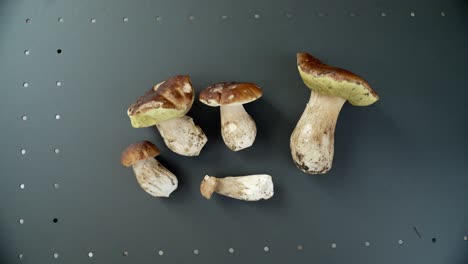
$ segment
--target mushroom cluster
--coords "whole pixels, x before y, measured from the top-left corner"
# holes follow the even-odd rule
[[[297,53],[297,66],[302,80],[311,91],[310,99],[291,136],[290,143],[292,158],[299,169],[306,173],[315,174],[323,174],[331,170],[334,154],[334,136],[337,119],[343,104],[347,101],[356,106],[366,106],[374,103],[380,98],[364,79],[346,70],[324,64],[319,60],[307,53]],[[167,147],[175,153],[186,156],[198,156],[208,140],[201,128],[195,124],[192,118],[186,115],[194,103],[195,93],[188,75],[178,75],[156,85],[128,108],[127,113],[133,127],[138,128],[156,126]],[[239,151],[252,146],[257,134],[256,122],[246,111],[243,105],[259,99],[263,94],[262,89],[253,83],[231,82],[219,82],[208,87],[199,94],[199,102],[212,107],[220,107],[221,125],[221,134],[225,144],[231,151]],[[149,194],[156,197],[167,197],[179,187],[177,177],[154,158],[160,154],[159,148],[148,140],[129,145],[121,154],[121,164],[127,167],[132,167],[139,185]],[[256,201],[270,199],[274,194],[273,178],[265,173],[244,176],[224,177],[204,176],[200,186],[200,191],[203,197],[210,199],[213,193],[244,201]]]

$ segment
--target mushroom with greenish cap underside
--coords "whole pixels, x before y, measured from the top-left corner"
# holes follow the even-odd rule
[[[158,156],[160,152],[156,145],[148,141],[142,141],[130,145],[122,152],[121,159],[121,164],[127,167],[132,166],[134,172],[137,180],[142,189],[151,195],[157,197],[168,197],[178,186],[178,181],[175,175],[158,162],[154,157]]]
[[[262,96],[262,91],[260,87],[252,83],[221,82],[210,86],[205,89],[200,93],[199,98],[200,101],[205,104],[213,107],[220,106],[221,124],[221,134],[226,145],[233,151],[238,151],[250,147],[255,141],[257,131],[255,121],[245,110],[242,105],[256,100]]]
[[[303,81],[307,87],[311,89],[311,97],[300,119],[291,136],[290,143],[292,158],[299,169],[306,173],[315,174],[323,174],[329,171],[332,166],[334,151],[334,136],[337,119],[340,111],[343,105],[346,100],[355,106],[364,106],[371,105],[379,99],[378,95],[364,79],[346,70],[330,66],[323,63],[309,54],[305,53],[297,53],[297,63],[298,69]]]
[[[127,113],[131,121],[132,126],[136,128],[147,127],[155,125],[159,131],[169,149],[178,154],[186,156],[198,156],[201,150],[207,141],[207,137],[199,126],[195,125],[191,117],[185,116],[192,106],[194,99],[194,90],[190,82],[190,77],[180,75],[171,78],[154,86],[152,89],[147,92],[128,108]]]
[[[253,175],[232,177],[218,178],[206,175],[202,181],[200,188],[201,193],[206,199],[210,199],[213,193],[215,192],[222,195],[236,199],[247,201],[257,201],[263,199],[270,199],[274,194],[274,188],[271,175],[259,174],[257,175]]]

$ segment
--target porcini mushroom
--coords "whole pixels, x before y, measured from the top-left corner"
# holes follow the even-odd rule
[[[176,176],[157,161],[154,157],[158,156],[160,152],[156,145],[148,141],[143,141],[129,145],[122,153],[121,158],[121,164],[127,167],[132,166],[134,172],[137,180],[142,189],[151,195],[157,197],[168,197],[178,186],[178,181]]]
[[[132,126],[136,128],[147,127],[155,125],[159,131],[169,149],[178,154],[186,156],[198,156],[201,150],[207,141],[207,137],[199,126],[195,125],[192,118],[185,115],[190,109],[194,100],[194,90],[190,82],[190,77],[180,75],[171,78],[156,85],[149,91],[147,92],[128,108],[127,113],[131,121]]]
[[[260,87],[252,83],[221,82],[208,87],[201,92],[199,96],[199,100],[206,105],[214,107],[220,106],[221,124],[221,131],[222,137],[226,145],[233,151],[238,151],[249,147],[254,143],[257,131],[255,122],[251,116],[244,109],[243,104],[245,104],[256,100],[262,96],[262,91]]]
[[[377,94],[364,79],[346,70],[330,66],[323,63],[309,54],[305,53],[297,53],[297,63],[298,69],[303,81],[307,87],[311,89],[311,94],[310,99],[291,136],[290,142],[290,146],[293,159],[298,168],[307,173],[314,174],[323,174],[329,171],[332,166],[334,151],[334,136],[337,119],[340,111],[345,101],[349,101],[352,105],[359,106],[366,106],[374,103],[380,98]]]
[[[274,188],[271,175],[259,174],[257,175],[253,175],[232,177],[218,178],[206,175],[203,180],[200,187],[201,194],[207,199],[211,198],[213,192],[236,199],[247,201],[257,201],[263,199],[268,199],[272,197],[274,193]]]

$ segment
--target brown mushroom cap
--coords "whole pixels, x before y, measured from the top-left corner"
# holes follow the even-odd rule
[[[299,72],[306,86],[315,92],[328,95],[340,97],[349,101],[352,105],[361,106],[366,106],[375,102],[379,99],[378,95],[364,79],[357,75],[349,71],[339,68],[327,65],[311,55],[307,53],[297,53],[297,63]]]
[[[208,87],[201,92],[199,96],[199,100],[203,103],[210,106],[232,105],[236,105],[248,103],[256,100],[262,96],[262,92],[261,88],[256,85],[252,83],[221,82],[212,85]]]
[[[156,145],[148,141],[142,141],[130,145],[122,152],[121,157],[121,165],[128,167],[133,165],[140,160],[144,160],[158,156],[160,153],[160,151]]]
[[[148,127],[162,122],[171,119],[183,116],[190,110],[194,100],[194,90],[190,82],[190,77],[188,76],[178,75],[156,85],[142,96],[134,103],[129,108],[127,112],[133,127]]]

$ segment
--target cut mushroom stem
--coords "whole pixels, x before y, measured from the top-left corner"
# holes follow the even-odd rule
[[[263,199],[268,199],[272,197],[274,193],[274,188],[271,176],[264,174],[259,174],[257,175],[253,175],[232,177],[218,178],[206,175],[203,180],[200,187],[201,194],[207,199],[211,198],[213,192],[236,199],[247,201],[257,201]]]
[[[312,91],[310,99],[298,123],[291,136],[290,144],[292,156],[295,163],[301,170],[307,173],[318,174],[322,174],[328,172],[332,165],[334,153],[334,134],[338,116],[341,109],[346,100],[339,97],[325,95]]]
[[[184,115],[184,116],[167,120],[160,123],[156,125],[156,126],[164,140],[165,144],[174,152],[181,155],[190,156],[198,156],[201,150],[206,143],[207,142],[207,138],[201,128],[194,123],[192,118],[188,116]]]
[[[234,151],[238,151],[250,147],[254,142],[256,137],[257,131],[255,122],[251,116],[246,112],[242,104],[237,105],[224,105],[220,106],[221,116],[221,131],[222,137],[225,143],[230,149]]]
[[[141,160],[132,165],[137,180],[142,189],[151,195],[157,197],[168,197],[173,191],[177,189],[178,185],[178,181],[175,175],[166,168],[154,158],[150,158],[145,160]]]

